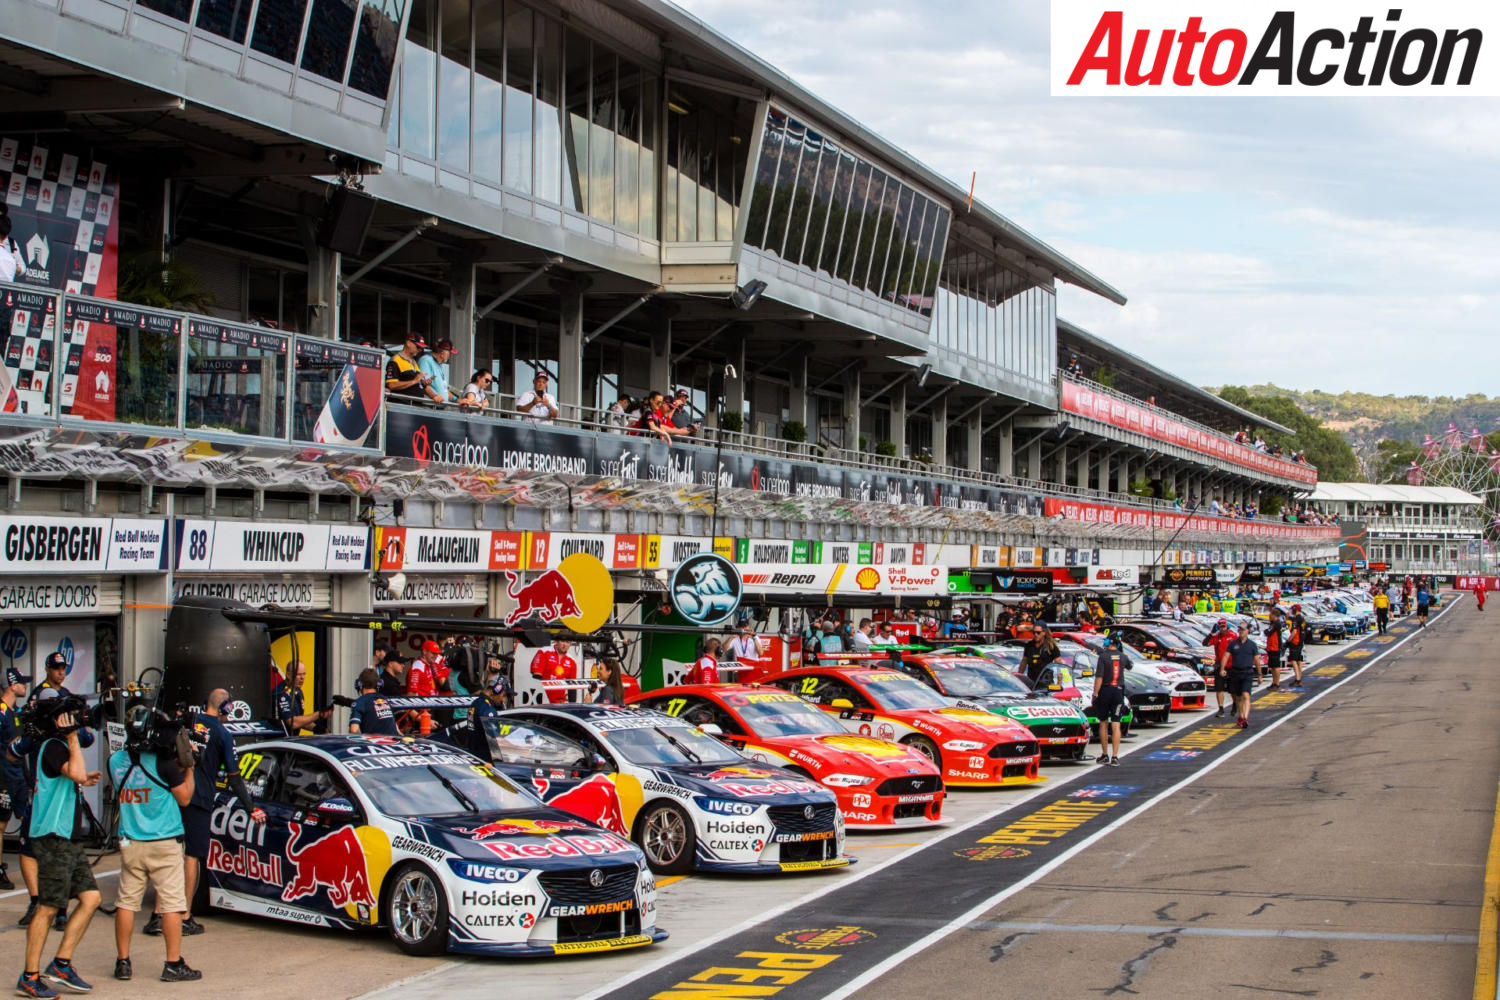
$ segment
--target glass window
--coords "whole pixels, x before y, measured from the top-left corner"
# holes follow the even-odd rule
[[[401,762],[409,766],[381,767],[353,772],[353,780],[384,815],[397,818],[436,816],[464,816],[479,812],[513,812],[538,808],[538,800],[488,765],[480,764],[466,754],[438,744],[430,744],[435,751],[424,760],[408,757]]]
[[[865,210],[870,193],[873,168],[867,163],[857,162],[852,174],[851,193],[846,205],[846,217],[837,266],[836,277],[852,284],[865,217]]]
[[[505,97],[503,24],[504,17],[502,0],[476,0],[474,7],[474,58],[472,136],[472,172],[475,177],[497,185],[503,183],[503,131]]]
[[[793,189],[785,242],[781,252],[783,259],[793,262],[799,261],[809,224],[811,205],[822,144],[821,136],[809,130],[803,138],[802,154],[792,178]]]
[[[65,322],[75,325],[76,346],[69,346],[64,360],[63,413],[89,419],[155,426],[177,426],[177,395],[180,388],[180,318],[176,315],[99,300],[75,299],[67,300]],[[84,364],[83,341],[113,346],[112,356],[96,374]],[[68,371],[81,372],[80,376],[67,375]]]
[[[827,222],[817,269],[830,276],[835,273],[841,241],[845,235],[849,203],[854,174],[855,158],[842,150],[836,158],[836,174],[831,190]]]
[[[677,219],[676,240],[692,242],[699,240],[699,205],[697,185],[700,167],[697,134],[698,120],[690,115],[678,99],[669,98],[668,137],[669,154],[673,157],[675,169],[671,182]]]
[[[604,222],[613,224],[615,187],[614,168],[616,117],[616,56],[600,46],[594,46],[589,111],[590,134],[589,143],[588,214]]]
[[[450,170],[467,173],[470,167],[470,51],[472,39],[470,22],[471,8],[469,0],[443,0],[438,108],[440,163]]]
[[[244,327],[196,318],[189,321],[186,426],[267,437],[285,436],[285,413],[289,338],[263,329]]]
[[[779,256],[783,254],[792,213],[792,205],[796,191],[798,171],[802,160],[806,134],[806,130],[800,123],[789,121],[776,180],[767,232],[765,248]]]
[[[398,35],[404,3],[400,0],[366,0],[361,16],[349,78],[349,87],[385,100],[391,89],[391,81],[398,43]]]
[[[138,5],[184,22],[188,20],[191,7],[191,0],[137,0]]]
[[[867,287],[872,260],[880,259],[883,263],[885,243],[882,238],[881,229],[889,229],[888,225],[882,226],[884,205],[889,178],[879,172],[872,170],[869,183],[869,198],[865,205],[859,245],[855,260],[851,283],[861,287]]]
[[[782,156],[785,137],[785,118],[773,110],[768,116],[762,142],[763,147],[757,164],[754,185],[751,196],[745,241],[748,245],[764,248],[776,177]]]
[[[640,208],[640,232],[643,237],[654,240],[657,236],[657,222],[656,153],[659,91],[657,79],[653,76],[645,76],[642,84],[640,113],[641,121],[641,140],[639,174]]]
[[[222,36],[238,43],[243,43],[248,29],[249,15],[253,0],[200,0],[196,23],[197,28]]]
[[[301,36],[307,0],[260,0],[256,15],[252,44],[254,50],[284,62],[291,63],[296,57]]]
[[[721,165],[717,137],[719,122],[715,116],[698,114],[695,122],[696,128],[688,134],[692,140],[696,140],[698,149],[698,164],[696,200],[697,222],[700,239],[706,242],[715,241],[717,228],[717,176]]]
[[[534,49],[533,44],[533,16],[530,10],[507,0],[504,28],[505,72],[503,175],[505,185],[523,193],[532,191],[532,154]],[[542,118],[542,110],[538,108],[537,119]]]
[[[434,157],[434,118],[437,28],[436,24],[437,0],[415,0],[403,53],[401,80],[401,146],[404,151],[430,159]]]
[[[349,47],[354,26],[357,0],[314,0],[302,57],[301,68],[330,80],[341,83],[344,78]]]
[[[825,141],[816,176],[813,199],[810,212],[809,231],[800,256],[800,263],[809,269],[818,270],[822,259],[822,249],[833,213],[834,191],[837,170],[843,158],[841,151],[833,144]]]
[[[618,121],[615,142],[615,207],[616,225],[630,232],[640,232],[640,132],[642,124],[641,98],[643,77],[641,69],[620,61],[617,85]]]
[[[587,211],[589,195],[589,114],[591,106],[590,83],[592,74],[591,57],[592,44],[588,37],[569,29],[566,33],[563,66],[563,104],[566,114],[566,126],[562,137],[563,145],[564,182],[562,196],[564,206],[581,211]]]
[[[907,236],[911,225],[912,209],[915,192],[910,188],[903,185],[898,189],[893,211],[890,241],[882,278],[876,285],[872,278],[872,289],[886,299],[894,299],[899,274],[906,251]]]

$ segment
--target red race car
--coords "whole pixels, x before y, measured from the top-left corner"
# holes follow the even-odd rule
[[[957,707],[918,680],[890,668],[812,667],[789,671],[769,677],[767,682],[792,692],[837,716],[847,731],[910,745],[940,767],[947,787],[990,787],[1033,783],[1043,779],[1039,775],[1040,748],[1037,740],[1027,728],[1002,716],[975,709]]]
[[[870,829],[927,825],[939,821],[945,790],[937,765],[911,747],[876,738],[849,734],[839,722],[793,694],[774,687],[731,685],[700,685],[663,688],[631,699],[630,704],[674,715],[700,726],[717,726],[724,740],[754,760],[787,768],[812,778],[834,792],[847,825]]]

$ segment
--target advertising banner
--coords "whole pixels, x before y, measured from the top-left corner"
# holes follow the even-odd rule
[[[176,522],[176,569],[181,572],[255,571],[348,573],[366,571],[370,565],[369,530],[364,526],[261,522],[239,522],[181,519]]]

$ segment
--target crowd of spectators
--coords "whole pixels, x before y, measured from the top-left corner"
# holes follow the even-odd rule
[[[1235,442],[1251,447],[1256,450],[1274,457],[1285,458],[1295,463],[1302,464],[1307,464],[1305,453],[1294,450],[1288,455],[1280,444],[1268,444],[1260,434],[1249,428],[1243,428],[1234,435]]]

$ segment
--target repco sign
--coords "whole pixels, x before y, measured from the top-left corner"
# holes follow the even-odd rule
[[[1184,0],[1132,0],[1128,3],[1102,3],[1095,0],[1056,0],[1051,5],[1051,92],[1053,96],[1356,96],[1369,95],[1500,96],[1500,72],[1482,52],[1485,33],[1500,28],[1500,6],[1438,0],[1403,8],[1354,0],[1321,0],[1295,5],[1248,0],[1231,4]]]

